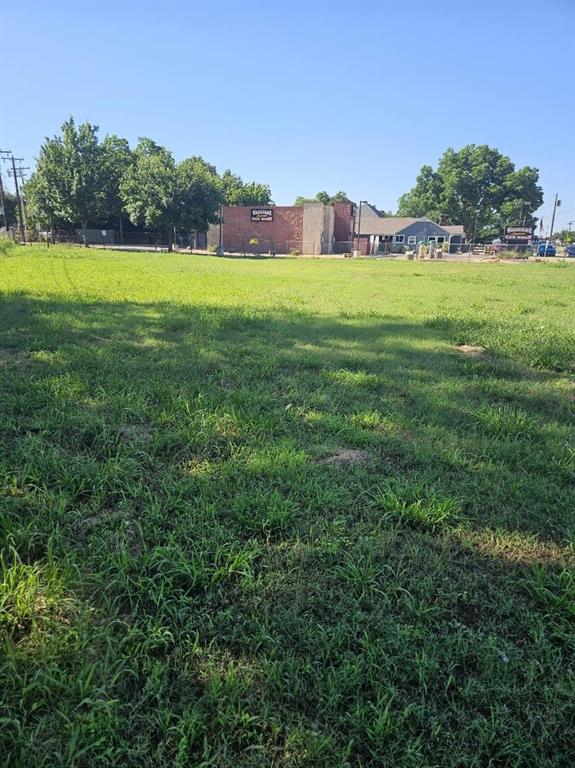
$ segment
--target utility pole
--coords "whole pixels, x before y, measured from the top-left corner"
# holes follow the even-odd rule
[[[550,231],[549,236],[549,240],[551,240],[553,233],[553,232],[556,210],[557,207],[560,207],[561,203],[561,202],[558,198],[558,193],[556,193],[554,203],[552,218]]]
[[[8,231],[8,223],[6,210],[5,205],[5,201],[4,190],[1,176],[0,172],[0,206],[2,207],[5,221],[6,231]],[[0,159],[3,160],[8,161],[11,155],[11,151],[0,150]]]
[[[26,241],[26,230],[24,208],[20,192],[18,181],[19,176],[23,181],[24,177],[23,171],[25,170],[21,165],[17,170],[16,165],[16,159],[20,164],[23,160],[23,158],[14,158],[14,157],[11,151],[0,150],[1,159],[12,163],[12,173],[8,172],[9,177],[13,175],[19,215],[19,226],[20,234],[23,240]]]
[[[8,231],[8,225],[7,214],[5,204],[5,200],[3,184],[2,180],[1,169],[0,170],[0,208],[4,217],[5,227],[7,233]]]
[[[12,173],[14,177],[14,181],[19,203],[20,217],[20,228],[23,235],[24,242],[27,242],[27,226],[25,206],[23,195],[21,193],[18,186],[18,179],[20,179],[23,184],[25,180],[25,171],[30,169],[28,167],[24,167],[20,164],[23,162],[23,158],[14,158],[12,155]],[[17,160],[20,166],[16,167],[16,162]]]
[[[11,158],[12,163],[13,175],[18,208],[19,212],[19,226],[21,237],[25,238],[25,232],[23,222],[23,209],[18,182],[18,179],[16,171],[15,159],[13,154]]]
[[[368,202],[360,199],[359,203],[357,236],[358,236],[358,253],[361,248],[361,220],[362,208],[362,204]],[[361,255],[361,253],[358,254]]]
[[[219,210],[219,231],[218,246],[216,252],[218,256],[224,256],[223,241],[223,207],[220,201]]]

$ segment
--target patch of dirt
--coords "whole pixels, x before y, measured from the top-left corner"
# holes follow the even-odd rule
[[[477,548],[482,554],[493,557],[512,565],[532,565],[572,567],[575,563],[573,556],[570,550],[555,544],[542,541],[526,541],[521,544],[513,542],[497,541],[485,542],[477,541]]]
[[[89,338],[94,341],[100,344],[105,343],[109,343],[113,341],[113,337],[105,337],[93,334],[90,334]]]
[[[153,349],[158,347],[157,342],[152,339],[143,339],[145,340],[137,341],[133,342],[133,346],[144,349]]]
[[[535,538],[521,537],[511,538],[486,531],[478,531],[472,534],[462,534],[460,541],[467,555],[473,552],[480,555],[482,566],[490,569],[494,566],[500,571],[506,567],[541,565],[553,567],[575,567],[575,555],[571,549],[560,544]],[[477,571],[477,562],[474,569]]]
[[[479,357],[485,354],[485,348],[481,346],[475,346],[464,344],[454,346],[456,350],[468,356],[473,357]]]
[[[318,463],[322,465],[344,465],[365,464],[369,459],[369,454],[365,450],[345,448],[337,448],[337,449],[331,453],[319,460]]]
[[[146,442],[150,440],[152,434],[152,430],[149,426],[141,424],[136,424],[132,425],[127,425],[121,429],[121,435],[128,440],[140,440]]]

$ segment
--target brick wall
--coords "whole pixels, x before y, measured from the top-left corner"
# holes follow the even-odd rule
[[[354,250],[357,250],[360,255],[369,255],[370,251],[370,244],[369,235],[363,235],[360,237],[355,236],[354,243]]]
[[[287,253],[293,249],[301,250],[301,245],[303,234],[303,207],[287,206],[273,206],[273,214],[274,220],[270,222],[251,222],[251,207],[230,206],[223,208],[223,246],[226,251],[233,251],[266,252],[270,250],[280,253]],[[258,240],[258,245],[250,245],[249,241],[254,238]]]
[[[353,204],[350,202],[338,202],[333,205],[334,211],[334,236],[335,244],[334,248],[335,252],[340,252],[349,251],[350,232],[353,228]]]

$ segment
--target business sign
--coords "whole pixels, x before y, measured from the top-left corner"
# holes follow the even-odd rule
[[[252,208],[251,211],[251,221],[256,222],[263,222],[261,221],[269,222],[273,222],[273,208]]]
[[[526,244],[533,239],[533,227],[513,226],[508,226],[505,230],[505,239],[508,244]]]

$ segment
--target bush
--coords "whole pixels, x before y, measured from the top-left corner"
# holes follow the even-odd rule
[[[15,246],[14,241],[8,237],[4,236],[0,236],[0,256],[8,255]]]

